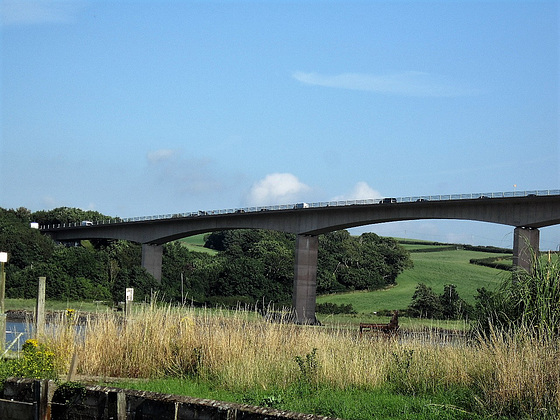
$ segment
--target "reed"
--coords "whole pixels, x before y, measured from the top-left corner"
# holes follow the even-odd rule
[[[423,340],[359,337],[357,331],[346,328],[302,326],[264,322],[251,314],[152,305],[140,309],[125,320],[112,313],[89,318],[80,333],[64,324],[60,328],[48,330],[44,339],[59,356],[59,366],[67,370],[73,353],[77,351],[79,359],[78,373],[90,376],[140,378],[182,377],[189,376],[216,384],[228,390],[243,391],[254,389],[287,389],[299,384],[311,387],[341,390],[389,388],[395,392],[411,395],[423,395],[461,388],[469,390],[469,409],[487,413],[512,414],[560,413],[560,371],[558,343],[554,340],[519,331],[508,333],[495,331],[490,335],[471,342],[443,346],[437,336]]]

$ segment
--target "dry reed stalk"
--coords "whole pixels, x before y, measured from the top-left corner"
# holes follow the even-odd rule
[[[373,388],[384,384],[390,377],[389,373],[399,369],[399,378],[412,392],[433,391],[455,385],[472,387],[482,390],[481,405],[495,411],[513,404],[525,404],[528,413],[544,409],[560,411],[560,371],[558,343],[546,338],[539,340],[530,334],[507,335],[495,333],[475,346],[467,344],[440,345],[436,336],[423,340],[397,340],[381,338],[358,338],[357,331],[268,323],[245,314],[235,315],[213,311],[196,311],[190,308],[174,309],[168,306],[161,308],[152,307],[141,310],[125,321],[119,316],[111,314],[90,319],[80,338],[73,335],[74,328],[64,328],[50,331],[49,343],[64,356],[65,366],[69,363],[74,347],[79,353],[78,374],[114,377],[151,377],[193,375],[218,381],[222,386],[233,389],[248,389],[258,385],[264,389],[288,386],[302,376],[295,357],[304,358],[316,349],[317,379],[319,383],[342,389],[354,387]]]
[[[560,413],[560,365],[558,361],[560,356],[559,345],[556,339],[550,339],[549,336],[538,337],[528,331],[522,330],[510,333],[493,331],[489,340],[483,341],[481,345],[481,353],[486,357],[485,362],[489,372],[477,383],[483,391],[482,395],[485,397],[484,405],[500,414],[508,410],[534,414],[546,412],[554,414]]]

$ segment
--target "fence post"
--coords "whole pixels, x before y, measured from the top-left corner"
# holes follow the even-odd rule
[[[35,411],[34,416],[34,420],[45,420],[50,419],[49,398],[49,380],[37,380],[33,382],[33,391]]]
[[[75,349],[73,355],[71,362],[70,367],[67,378],[67,381],[70,382],[74,380],[77,370],[78,357],[78,353]]]
[[[35,337],[38,338],[44,332],[45,320],[45,303],[46,281],[46,277],[39,277],[38,290],[37,301],[36,306],[35,329]]]
[[[112,391],[108,393],[108,417],[112,419],[119,420],[126,420],[126,394],[121,391]]]

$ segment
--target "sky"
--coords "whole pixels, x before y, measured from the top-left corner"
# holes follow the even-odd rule
[[[355,1],[351,0],[187,1],[69,1],[0,0],[0,207],[46,210],[64,206],[98,211],[109,216],[129,217],[252,206],[351,199],[466,193],[560,189],[560,1]],[[447,242],[513,247],[513,227],[466,221],[428,220],[372,225],[351,230],[356,234],[369,230],[382,235]],[[541,249],[560,249],[560,226],[541,228]]]

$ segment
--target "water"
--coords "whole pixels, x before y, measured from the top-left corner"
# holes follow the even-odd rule
[[[21,350],[22,345],[27,339],[31,338],[32,325],[26,322],[22,321],[8,321],[6,324],[6,348],[18,337],[19,333],[24,333],[19,338],[11,349],[12,351]]]
[[[6,349],[10,346],[15,339],[16,341],[9,351],[19,351],[27,339],[33,338],[33,334],[34,324],[31,322],[27,322],[23,320],[19,321],[8,321],[6,324]],[[82,334],[85,326],[77,325],[75,327],[78,335],[83,336]],[[49,329],[48,328],[54,324],[45,323],[45,328]],[[19,336],[20,332],[23,335]]]

